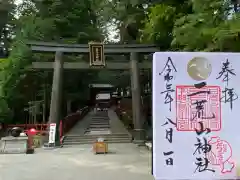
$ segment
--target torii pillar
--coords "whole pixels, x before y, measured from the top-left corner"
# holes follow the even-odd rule
[[[132,108],[133,114],[134,132],[134,143],[139,144],[143,144],[145,140],[145,132],[143,128],[143,123],[144,121],[142,111],[141,98],[141,94],[139,76],[138,58],[138,53],[135,52],[130,54],[131,73],[131,80],[132,98]]]
[[[56,123],[55,145],[56,146],[60,146],[60,134],[59,129],[61,114],[62,93],[63,75],[63,58],[62,60],[63,53],[61,52],[56,52],[55,56],[54,69],[53,78],[52,89],[51,98],[50,111],[49,122],[52,123]]]

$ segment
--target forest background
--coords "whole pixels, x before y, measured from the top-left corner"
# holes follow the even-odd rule
[[[105,43],[132,43],[133,37],[129,35],[128,30],[131,29],[135,35],[134,40],[138,43],[156,44],[160,51],[202,51],[239,52],[240,48],[240,0],[23,0],[19,1],[9,0],[0,0],[0,43],[2,47],[0,52],[1,56],[0,67],[0,121],[11,123],[21,123],[25,121],[26,112],[29,113],[33,106],[32,102],[37,102],[45,105],[46,109],[49,109],[49,102],[51,90],[52,76],[52,71],[34,71],[27,68],[34,61],[52,61],[55,55],[38,53],[32,54],[29,48],[26,44],[29,41],[52,41],[60,43],[81,44],[86,44],[91,41],[101,41]],[[88,84],[93,83],[110,83],[117,87],[124,88],[130,86],[129,72],[101,70],[102,71],[74,71],[64,72],[64,99],[74,99],[79,104],[83,104],[87,101],[88,95]],[[68,61],[88,61],[88,58],[80,55],[70,55],[65,57]],[[148,72],[141,72],[141,84],[148,84],[151,78]]]

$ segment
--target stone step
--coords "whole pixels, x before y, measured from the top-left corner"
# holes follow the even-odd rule
[[[95,120],[109,120],[111,118],[107,117],[93,117],[90,119]]]
[[[95,125],[91,126],[91,124],[88,129],[93,128],[102,128],[107,127],[105,128],[110,128],[110,125]]]
[[[108,134],[111,134],[111,131],[108,129],[91,129],[93,130],[85,131],[85,135],[87,133],[95,133],[99,132],[100,133],[104,132],[108,132]]]
[[[91,130],[85,131],[85,133],[94,132],[105,132],[103,131],[108,132],[112,132],[108,129],[93,129]]]
[[[91,122],[99,122],[106,121],[110,121],[110,119],[98,118],[100,119],[93,119],[92,117]]]
[[[63,145],[70,145],[85,144],[92,144],[96,141],[94,140],[89,140],[85,139],[87,140],[75,141],[65,141],[64,140]],[[110,139],[105,141],[108,143],[131,143],[132,141],[132,139]]]
[[[95,142],[77,142],[73,143],[63,143],[63,146],[67,147],[71,147],[75,145],[81,145],[88,144],[92,144]],[[133,142],[125,141],[120,141],[116,142],[115,141],[111,142],[108,142],[108,144],[111,144],[120,143],[118,144],[123,143],[131,143]]]
[[[64,142],[69,142],[82,141],[86,141],[90,140],[95,141],[99,138],[89,138],[85,137],[87,138],[66,138],[65,137]],[[130,140],[133,138],[129,137],[125,136],[127,137],[112,137],[104,138],[106,141],[111,140]]]
[[[107,123],[111,123],[108,121],[103,121],[95,122],[93,121],[89,124],[98,124]]]
[[[109,118],[108,115],[109,114],[98,114],[94,116],[91,117],[94,118]]]
[[[92,127],[105,126],[110,126],[110,124],[90,124],[89,127],[94,126]]]
[[[107,138],[105,139],[110,138],[126,138],[124,137],[129,138],[131,138],[131,136],[127,134],[105,134],[101,135],[69,135],[65,137],[65,141],[67,139],[96,139],[100,137]]]
[[[110,124],[110,122],[93,122],[89,124],[92,125],[99,125],[106,124]]]
[[[90,124],[92,124],[97,123],[95,124],[104,123],[110,123],[110,121],[108,120],[106,121],[91,121]]]
[[[92,118],[91,121],[95,121],[99,122],[104,121],[110,121],[110,119],[108,118],[96,118],[98,119]]]
[[[103,122],[99,123],[90,123],[90,125],[109,125],[111,123],[107,122]]]
[[[102,119],[107,120],[111,119],[107,116],[98,116],[96,117],[91,117],[91,119],[96,120],[101,120]]]
[[[109,118],[108,114],[99,114],[95,116],[91,116],[94,118]]]
[[[109,128],[93,128],[86,130],[85,133],[87,132],[96,131],[107,131],[111,132]]]
[[[109,121],[111,119],[107,118],[91,118],[92,121]]]
[[[104,126],[108,126],[109,128],[110,124],[92,124],[94,125],[90,124],[89,127],[95,127]]]
[[[111,131],[107,129],[108,130],[104,129],[100,129],[102,130],[93,130],[85,131],[85,134],[93,134],[98,135],[97,133],[99,133],[99,135],[100,135],[104,133],[102,132],[106,132],[103,134],[107,134],[111,134]]]
[[[110,120],[110,118],[108,117],[93,117],[90,119],[95,120]]]
[[[91,124],[88,126],[110,126],[110,124]]]
[[[105,126],[91,126],[87,129],[95,129],[99,128],[100,129],[105,128],[106,129],[110,129],[110,126],[103,125]]]
[[[102,119],[100,118],[104,119],[108,119],[110,118],[106,115],[99,115],[97,116],[92,116],[92,119]]]
[[[101,122],[99,123],[90,123],[90,127],[92,125],[101,125],[108,124],[109,125],[111,123],[107,122]]]
[[[99,122],[92,122],[89,124],[109,124],[111,122],[107,121],[103,121]]]
[[[85,131],[85,132],[94,131],[110,131],[110,128],[106,127],[100,127],[96,128],[90,128]]]
[[[107,120],[111,119],[107,116],[99,116],[95,117],[91,117],[92,120]]]
[[[91,121],[91,123],[107,123],[111,121],[108,120],[102,120],[98,121]]]

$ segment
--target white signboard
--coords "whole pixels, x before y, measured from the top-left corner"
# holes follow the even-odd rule
[[[196,179],[200,180],[227,179],[232,179],[236,178],[237,163],[240,163],[240,99],[240,53],[215,53],[193,52],[158,52],[154,54],[153,63],[153,172],[156,180],[176,180]]]
[[[55,139],[56,129],[56,123],[52,123],[50,124],[49,135],[49,141],[50,145],[51,143],[55,143]]]
[[[100,93],[96,95],[96,100],[107,100],[111,98],[111,97],[110,93]]]

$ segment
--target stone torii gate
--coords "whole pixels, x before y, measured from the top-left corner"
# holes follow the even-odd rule
[[[59,130],[60,112],[61,98],[63,79],[63,69],[98,69],[98,67],[91,67],[89,63],[85,62],[64,62],[63,57],[63,53],[78,53],[82,54],[90,52],[88,44],[63,44],[43,42],[29,42],[28,44],[31,48],[33,52],[51,52],[55,53],[55,62],[32,62],[32,68],[37,69],[54,69],[53,78],[50,111],[49,121],[52,123],[56,123],[57,127],[56,134],[56,140],[55,144],[56,146],[60,144],[59,139]],[[143,143],[144,139],[144,131],[142,127],[143,123],[143,118],[141,110],[141,99],[139,79],[139,69],[149,69],[153,66],[151,62],[145,62],[139,63],[139,54],[149,54],[158,51],[155,45],[131,44],[104,44],[104,55],[111,54],[111,55],[116,54],[122,54],[130,55],[130,59],[125,62],[119,62],[116,58],[115,62],[104,62],[105,66],[103,67],[99,67],[99,69],[105,68],[115,70],[121,69],[124,70],[131,70],[131,79],[132,101],[133,117],[134,131],[134,143]]]

